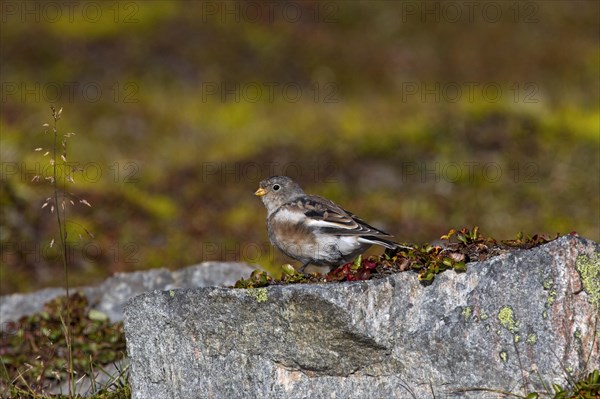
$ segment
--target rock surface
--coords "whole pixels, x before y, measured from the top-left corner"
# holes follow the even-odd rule
[[[576,236],[566,236],[540,247],[505,254],[480,263],[470,263],[466,273],[447,272],[438,276],[431,286],[423,287],[413,273],[400,273],[384,279],[362,282],[280,286],[251,290],[216,288],[188,289],[146,293],[130,300],[125,309],[125,326],[134,398],[416,398],[420,399],[453,397],[494,398],[501,395],[488,392],[461,393],[456,390],[473,387],[504,390],[519,393],[544,390],[543,382],[565,384],[566,374],[576,375],[599,367],[599,323],[597,282],[600,278],[600,245]],[[586,292],[579,273],[586,276]]]
[[[111,321],[115,322],[123,320],[123,307],[127,300],[134,296],[147,291],[180,288],[202,287],[232,285],[240,278],[246,276],[251,269],[244,263],[205,262],[200,264],[175,271],[171,271],[162,268],[130,273],[119,273],[109,278],[97,286],[93,286],[73,288],[73,291],[83,291],[88,298],[93,308],[106,314]],[[0,297],[0,319],[2,323],[41,311],[45,303],[54,298],[65,294],[65,290],[61,288],[50,288],[27,294],[13,294]]]

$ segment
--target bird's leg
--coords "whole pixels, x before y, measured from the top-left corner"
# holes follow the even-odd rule
[[[305,268],[311,263],[308,261],[306,262],[300,267],[298,271],[300,272],[298,273],[301,273],[305,275],[308,275],[304,272]]]

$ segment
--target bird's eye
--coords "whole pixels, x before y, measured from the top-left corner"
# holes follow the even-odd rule
[[[273,190],[276,191],[277,191],[281,188],[280,185],[276,184],[274,185],[273,186]]]

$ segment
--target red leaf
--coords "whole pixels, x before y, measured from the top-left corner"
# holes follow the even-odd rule
[[[362,267],[363,265],[364,269],[371,270],[376,268],[377,267],[377,263],[372,261],[366,260],[368,261],[364,261]]]

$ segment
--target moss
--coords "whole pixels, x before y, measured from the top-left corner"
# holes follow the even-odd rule
[[[501,360],[506,363],[508,360],[508,355],[506,351],[501,351],[499,354]]]
[[[514,313],[512,308],[508,306],[503,306],[498,313],[498,319],[503,326],[512,333],[515,334],[518,330],[517,323],[514,317]]]
[[[573,334],[574,340],[578,345],[581,345],[582,343],[582,332],[580,328],[578,327],[577,327]]]
[[[462,312],[463,318],[464,316],[465,321],[468,321],[470,318],[472,314],[472,308],[469,306],[467,306],[463,308]]]
[[[251,288],[247,290],[248,294],[256,299],[258,303],[265,302],[268,300],[268,292],[266,288]]]
[[[553,304],[556,298],[557,292],[557,291],[553,289],[554,290],[550,290],[548,296],[546,300],[545,306],[548,308]]]
[[[595,306],[600,308],[600,254],[596,253],[590,257],[583,255],[578,256],[576,262],[576,267],[581,277],[584,289],[588,293],[589,297],[588,301]]]

